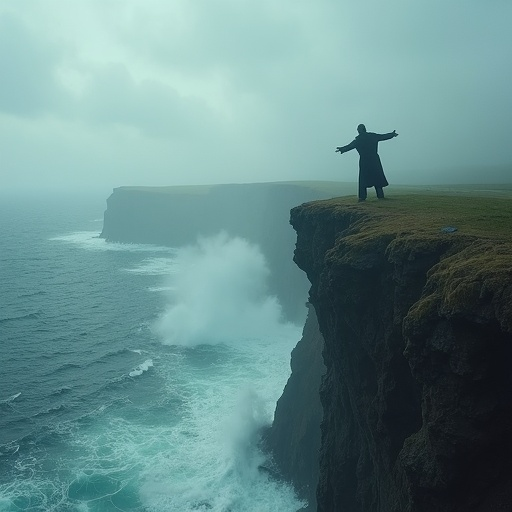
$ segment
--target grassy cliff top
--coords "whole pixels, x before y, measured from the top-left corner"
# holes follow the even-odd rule
[[[409,263],[422,260],[423,256],[440,261],[427,272],[428,281],[422,297],[412,309],[408,317],[411,325],[419,325],[435,315],[456,316],[479,319],[483,322],[498,322],[504,331],[512,333],[512,196],[492,194],[485,195],[411,194],[397,194],[380,202],[373,198],[358,204],[353,196],[312,202],[292,210],[292,223],[300,231],[309,222],[318,227],[325,223],[335,229],[334,246],[325,255],[330,267],[349,266],[361,269],[369,268],[383,256],[390,262]],[[443,232],[445,227],[454,227],[457,231]]]
[[[501,197],[494,193],[486,196],[477,195],[439,194],[432,193],[412,194],[408,193],[398,194],[380,201],[371,198],[362,203],[357,203],[353,197],[344,197],[309,203],[306,208],[319,211],[326,209],[335,214],[343,214],[350,213],[359,219],[358,224],[363,223],[357,231],[361,237],[386,234],[409,234],[456,237],[462,235],[480,238],[512,241],[512,195],[510,191]],[[444,233],[442,229],[453,226],[457,230],[452,233]]]

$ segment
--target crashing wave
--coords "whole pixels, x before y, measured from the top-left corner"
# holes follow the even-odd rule
[[[148,359],[141,364],[134,368],[129,374],[130,377],[135,377],[140,375],[148,370],[149,370],[149,368],[153,366],[153,362],[152,359]]]

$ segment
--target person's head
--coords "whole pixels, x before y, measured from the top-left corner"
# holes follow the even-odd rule
[[[357,126],[357,130],[359,134],[366,133],[366,128],[364,124],[360,124]]]

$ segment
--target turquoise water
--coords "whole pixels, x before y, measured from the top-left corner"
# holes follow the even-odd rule
[[[105,198],[34,198],[0,197],[0,362],[0,511],[174,511],[287,512],[302,508],[290,487],[276,480],[264,469],[268,462],[258,448],[258,428],[271,422],[275,404],[289,375],[289,353],[300,337],[300,327],[281,323],[279,304],[265,293],[264,281],[269,278],[264,259],[257,247],[223,233],[188,248],[112,244],[100,239]]]

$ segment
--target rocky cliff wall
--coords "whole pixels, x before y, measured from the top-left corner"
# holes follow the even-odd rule
[[[512,206],[508,200],[447,197],[425,199],[413,196],[359,205],[350,200],[333,200],[307,204],[293,209],[290,220],[297,233],[295,260],[311,281],[310,300],[316,310],[319,327],[325,341],[323,352],[326,371],[319,389],[323,412],[317,497],[319,512],[453,512],[503,512],[512,510],[512,246],[509,230],[512,223]],[[304,425],[286,407],[283,414],[291,418],[288,436],[299,438]],[[311,409],[310,389],[301,401],[299,388],[294,392],[289,390],[296,408]],[[298,443],[285,458],[294,461],[303,449]],[[452,233],[440,231],[448,225],[458,228]],[[275,426],[283,420],[278,405]],[[293,379],[306,387],[299,373]],[[308,378],[307,364],[301,376]]]
[[[324,341],[319,329],[316,314],[312,305],[308,302],[308,313],[301,338],[291,355],[291,375],[277,403],[273,425],[264,433],[264,448],[273,454],[273,460],[280,478],[292,483],[298,495],[308,502],[308,511],[316,511],[316,491],[319,473],[319,455],[321,438],[320,427],[323,415],[319,392],[321,379],[325,371],[322,354]]]

